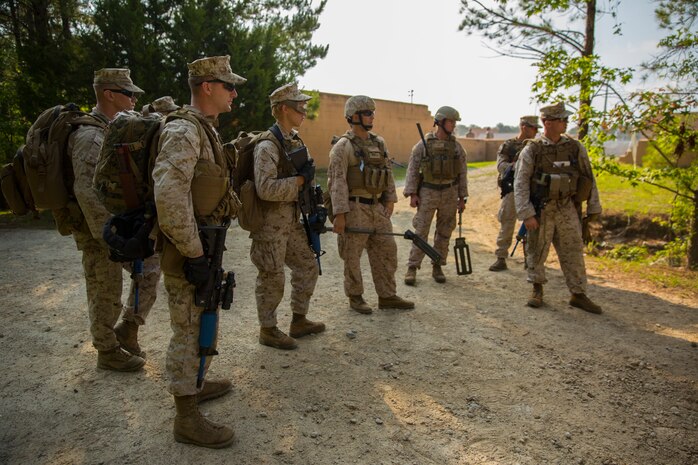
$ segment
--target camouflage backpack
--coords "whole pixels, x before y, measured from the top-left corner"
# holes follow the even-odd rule
[[[264,219],[261,211],[263,200],[257,196],[254,181],[254,149],[261,140],[271,140],[283,151],[277,139],[269,136],[269,131],[256,131],[250,133],[240,132],[237,138],[225,145],[229,148],[232,146],[236,150],[235,164],[232,181],[233,189],[243,204],[237,213],[238,222],[241,228],[250,232],[257,232],[263,225]]]
[[[153,201],[153,190],[151,177],[153,165],[157,152],[159,137],[165,120],[157,113],[144,116],[136,112],[120,112],[110,123],[106,130],[104,140],[97,163],[93,183],[93,187],[99,199],[110,213],[118,215],[142,206],[148,201]]]
[[[22,216],[31,211],[36,212],[32,194],[31,193],[24,169],[23,153],[24,145],[17,150],[17,151],[11,163],[5,165],[0,168],[0,183],[3,195],[8,205],[14,214],[18,216]]]
[[[36,207],[45,209],[58,210],[65,208],[73,195],[73,188],[74,176],[70,156],[67,152],[68,139],[74,130],[81,125],[90,125],[105,128],[106,122],[96,117],[81,111],[78,106],[72,103],[64,105],[58,105],[43,112],[32,125],[27,134],[26,145],[23,150],[24,171]]]

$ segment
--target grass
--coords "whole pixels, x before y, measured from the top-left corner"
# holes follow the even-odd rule
[[[634,277],[648,281],[658,286],[686,292],[690,296],[698,296],[698,272],[693,271],[689,271],[684,268],[675,268],[664,265],[660,265],[648,266],[648,262],[643,260],[637,261],[631,261],[619,260],[601,256],[594,256],[592,260],[596,268],[608,276],[612,276],[620,272]]]
[[[631,215],[665,215],[670,213],[673,202],[673,196],[670,192],[642,183],[635,187],[623,178],[605,173],[596,173],[596,178],[604,210],[610,212],[621,212]]]
[[[469,162],[467,163],[468,169],[475,169],[487,167],[496,164],[496,161],[481,161],[477,162]]]

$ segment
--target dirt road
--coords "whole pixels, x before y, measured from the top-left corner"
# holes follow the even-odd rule
[[[80,258],[72,240],[44,230],[0,229],[0,342],[1,352],[0,463],[17,464],[373,464],[479,464],[696,465],[698,461],[698,307],[696,299],[672,295],[671,289],[643,287],[622,276],[607,276],[590,271],[590,295],[604,307],[604,315],[591,315],[570,307],[564,281],[556,263],[551,260],[545,307],[535,310],[524,306],[529,289],[519,256],[507,272],[491,273],[498,201],[492,167],[471,172],[471,195],[464,232],[471,247],[475,273],[466,277],[457,277],[451,256],[446,271],[448,282],[439,286],[423,268],[415,288],[401,284],[410,242],[399,239],[398,293],[418,302],[415,311],[376,311],[370,317],[350,311],[342,289],[342,267],[333,237],[324,236],[323,275],[311,303],[311,317],[327,322],[328,332],[300,340],[300,349],[288,353],[259,345],[253,287],[257,271],[248,259],[249,239],[238,227],[231,230],[225,267],[238,273],[234,309],[222,315],[220,354],[214,362],[210,376],[229,376],[236,385],[232,394],[201,407],[212,419],[235,425],[237,442],[229,449],[213,451],[175,443],[172,438],[173,403],[165,388],[164,363],[170,332],[164,287],[142,333],[142,344],[149,354],[145,370],[132,375],[96,370],[96,353],[90,342]],[[402,199],[393,218],[396,232],[411,228],[412,211]],[[290,319],[287,298],[281,306],[281,325],[287,328]],[[378,301],[369,278],[365,298],[374,306]]]

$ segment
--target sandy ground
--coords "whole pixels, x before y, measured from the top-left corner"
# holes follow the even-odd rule
[[[410,243],[399,238],[398,293],[417,302],[415,311],[376,311],[370,317],[350,311],[342,289],[342,269],[334,237],[324,236],[323,272],[311,304],[311,317],[327,322],[328,332],[302,339],[297,351],[283,352],[259,345],[253,289],[257,271],[248,259],[249,239],[237,226],[230,231],[225,267],[238,273],[234,309],[222,314],[220,354],[212,365],[211,376],[229,376],[236,385],[232,394],[201,406],[211,419],[235,425],[237,442],[229,449],[209,450],[175,443],[172,438],[173,402],[165,389],[164,366],[170,331],[164,286],[140,339],[149,356],[144,371],[132,375],[96,370],[96,353],[90,342],[80,258],[71,238],[60,237],[55,231],[0,229],[0,342],[1,352],[0,463],[25,464],[498,464],[698,465],[698,303],[696,299],[634,282],[623,275],[609,276],[590,270],[590,296],[604,306],[604,315],[594,316],[570,307],[564,281],[555,261],[551,261],[545,308],[534,310],[524,306],[529,293],[520,253],[505,273],[487,272],[493,256],[498,200],[492,167],[471,172],[471,200],[466,211],[464,232],[472,251],[474,274],[457,277],[451,256],[446,271],[448,282],[440,286],[431,279],[429,270],[421,270],[416,288],[401,284]],[[411,228],[412,213],[403,199],[394,216],[396,232]],[[281,325],[287,328],[290,318],[287,298],[281,305]],[[378,302],[369,277],[365,296],[371,305]],[[370,276],[366,259],[364,278]]]

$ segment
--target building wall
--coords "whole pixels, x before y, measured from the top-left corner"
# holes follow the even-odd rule
[[[426,105],[375,99],[376,105],[376,115],[373,131],[385,138],[387,148],[390,156],[400,163],[407,163],[413,146],[420,140],[416,122],[420,123],[424,132],[428,132],[432,128],[433,117]],[[329,154],[332,136],[344,134],[349,127],[344,116],[344,103],[351,96],[321,92],[318,114],[316,120],[306,120],[300,129],[300,134],[308,148],[318,167],[327,168],[329,161]]]

